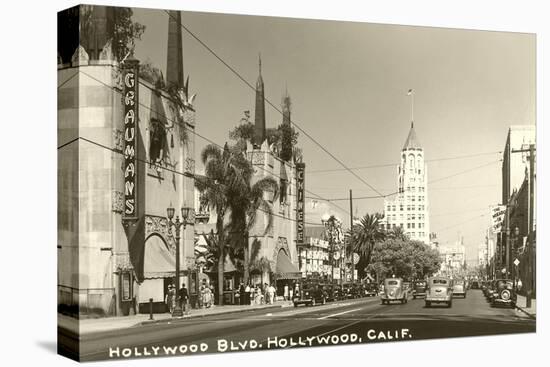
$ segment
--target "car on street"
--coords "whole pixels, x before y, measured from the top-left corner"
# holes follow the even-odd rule
[[[345,299],[351,299],[358,298],[360,297],[359,290],[358,286],[354,283],[346,283],[342,285],[342,289],[343,293]]]
[[[471,282],[470,289],[479,289],[480,287],[479,282],[476,280],[475,280]]]
[[[393,301],[399,301],[402,303],[407,303],[408,299],[408,294],[409,290],[404,284],[403,279],[399,278],[387,278],[384,282],[384,287],[383,292],[381,295],[381,304],[389,304]]]
[[[467,288],[466,281],[463,279],[456,279],[454,280],[453,281],[453,296],[456,297],[461,296],[459,297],[466,298],[467,291],[466,286]]]
[[[364,293],[366,297],[373,297],[378,295],[379,289],[378,285],[375,283],[367,283],[365,284],[364,285]]]
[[[314,306],[317,304],[326,304],[327,300],[327,293],[321,284],[307,284],[299,293],[299,294],[294,296],[293,300],[294,308],[301,304],[308,306]]]
[[[430,307],[434,304],[446,304],[448,308],[452,307],[453,286],[453,282],[450,278],[446,277],[433,277],[428,280],[428,287],[426,292],[425,301],[425,306]]]
[[[324,290],[326,294],[326,301],[336,301],[340,299],[339,296],[340,292],[339,291],[339,286],[335,284],[333,284],[327,283],[329,284],[324,284],[322,285]]]
[[[517,300],[517,295],[515,291],[513,281],[508,279],[500,279],[495,281],[495,288],[493,293],[493,297],[491,301],[491,306],[499,306],[501,305],[515,307]]]
[[[417,280],[413,282],[413,290],[412,288],[413,299],[415,299],[418,297],[422,297],[426,296],[427,283],[426,280]]]

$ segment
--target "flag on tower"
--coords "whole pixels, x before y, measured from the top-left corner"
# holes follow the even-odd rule
[[[407,93],[407,95],[412,95],[413,93],[413,89],[409,89]]]

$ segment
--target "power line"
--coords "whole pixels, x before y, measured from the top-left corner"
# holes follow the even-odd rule
[[[498,160],[489,162],[485,164],[478,166],[447,176],[439,178],[436,179],[428,182],[430,184],[436,182],[437,182],[450,178],[466,173],[485,167],[501,161],[503,161],[500,159]]]
[[[57,89],[60,89],[62,87],[71,80],[77,75],[78,75],[79,72],[78,71],[76,72],[72,75],[59,85],[58,85]]]
[[[448,176],[438,178],[427,183],[429,184],[440,181],[460,175],[466,173],[482,168],[487,166],[501,161],[501,159],[494,161],[478,166],[462,171],[456,173]],[[394,195],[399,193],[399,191],[396,191],[389,194],[383,195],[373,196],[369,196],[353,197],[357,200],[370,199],[376,199],[383,198]],[[331,201],[340,201],[349,200],[349,198],[335,198],[327,200]]]
[[[168,121],[179,126],[213,145],[217,146],[218,148],[223,149],[223,147],[212,140],[198,133],[194,129],[190,129],[185,126],[185,123],[181,123],[172,119],[165,114],[159,111],[157,111],[146,105],[138,101],[138,104],[151,112],[163,117]],[[123,94],[115,87],[109,85],[97,78],[81,70],[80,70],[72,76],[74,77],[76,74],[81,73],[117,93],[121,95]],[[174,170],[145,160],[137,159],[137,160],[154,166],[158,169],[164,169],[173,173],[188,176],[194,176],[188,173]],[[58,147],[60,149],[74,142],[80,138],[94,144],[101,146],[114,152],[123,154],[114,149],[81,137],[72,140]],[[308,190],[304,190],[315,197],[314,198],[329,202],[328,200],[319,195]],[[264,171],[269,173],[274,176],[282,179],[280,176],[268,171],[262,166],[255,166]],[[343,211],[344,213],[349,214],[347,211],[336,204],[332,203],[332,205]]]
[[[189,129],[185,124],[172,119],[164,113],[157,111],[146,105],[138,101],[138,104],[151,112],[156,114],[164,118],[168,121],[188,131],[211,144],[214,145],[223,150],[224,147],[210,139],[198,133],[193,129]],[[122,96],[122,92],[115,87],[109,85],[97,78],[81,70],[78,71],[85,75]],[[255,166],[260,169],[282,180],[282,178],[274,173],[267,171],[264,167],[260,166]],[[316,198],[329,202],[321,196],[306,189],[305,191],[310,194],[316,196]],[[333,205],[344,212],[344,213],[349,214],[346,210],[336,204],[331,204]]]
[[[474,154],[466,155],[450,157],[431,159],[424,161],[427,162],[432,162],[452,160],[481,156],[485,155],[500,154],[503,152],[501,151],[495,151],[493,152],[476,153]],[[382,164],[362,166],[352,167],[349,169],[355,170],[368,169],[373,168],[394,167],[400,163],[389,163],[387,164]],[[330,169],[312,170],[308,171],[309,174],[314,173],[324,173],[331,172],[344,171],[345,169],[338,168],[334,169]]]
[[[366,181],[354,172],[345,164],[316,140],[295,122],[291,120],[289,121],[293,125],[316,145],[345,169],[379,195],[383,195]],[[256,91],[256,88],[243,77],[232,67],[187,27],[182,23],[180,23],[181,28],[185,30],[190,35],[206,49],[225,66],[252,90]],[[279,108],[268,99],[264,97],[265,102],[282,115],[284,114]],[[164,11],[168,16],[177,21],[168,11],[164,10]]]

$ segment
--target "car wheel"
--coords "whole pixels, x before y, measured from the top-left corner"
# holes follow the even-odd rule
[[[416,295],[413,295],[413,299],[416,299]]]
[[[296,303],[294,303],[294,307],[298,307],[298,304]]]
[[[452,302],[448,302],[447,307],[447,308],[451,308],[452,306]]]
[[[326,303],[326,298],[323,297],[322,301],[322,305],[325,305]]]
[[[311,306],[315,306],[316,304],[315,298],[314,300],[313,298],[310,304]]]
[[[425,303],[425,307],[431,307],[431,302],[430,301],[426,301]]]

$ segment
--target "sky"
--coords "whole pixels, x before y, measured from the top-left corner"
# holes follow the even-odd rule
[[[489,208],[501,200],[501,158],[509,125],[535,124],[536,40],[533,34],[389,25],[365,23],[189,12],[182,12],[182,23],[254,86],[258,75],[258,57],[261,53],[265,97],[279,107],[286,88],[292,99],[292,121],[348,167],[379,166],[354,170],[361,178],[383,194],[393,193],[397,187],[397,163],[410,127],[411,98],[407,96],[408,89],[414,89],[414,113],[415,129],[428,161],[428,193],[430,204],[430,231],[436,233],[441,244],[451,244],[463,235],[467,260],[476,260],[478,245],[484,241],[485,231],[489,223]],[[245,110],[254,111],[254,92],[191,36],[183,32],[184,74],[189,76],[191,93],[196,93],[196,132],[222,145],[228,139],[228,131],[238,124]],[[306,191],[328,199],[345,199],[353,189],[355,215],[383,212],[383,199],[358,199],[364,196],[377,196],[374,191],[350,173],[301,132],[298,144],[303,150],[306,167]],[[142,39],[136,43],[136,57],[143,62],[148,61],[165,72],[168,22],[168,14],[162,10],[134,9],[134,20],[147,26]],[[349,224],[349,200],[307,203],[306,222],[319,223],[323,213],[335,214]],[[283,116],[266,104],[267,127],[277,127]],[[208,143],[196,136],[196,155]],[[314,172],[320,170],[337,170],[330,172]]]

